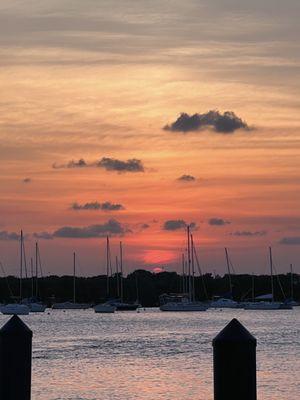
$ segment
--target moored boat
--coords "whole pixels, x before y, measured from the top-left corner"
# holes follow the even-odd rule
[[[281,303],[275,302],[262,301],[259,301],[255,302],[251,302],[245,303],[244,308],[246,310],[279,310],[280,308]]]
[[[159,297],[160,303],[160,310],[163,311],[172,311],[176,312],[193,311],[206,311],[208,307],[205,303],[194,301],[189,301],[189,299],[187,295],[178,294],[174,294],[168,295],[164,294]]]
[[[47,306],[45,304],[39,303],[29,303],[28,306],[30,310],[30,312],[44,312],[46,310]]]
[[[30,311],[29,307],[25,304],[19,303],[9,303],[11,304],[2,305],[0,309],[2,314],[9,315],[28,315]],[[20,276],[19,280],[20,284],[20,290],[18,299],[22,301],[22,297],[23,271],[23,260],[25,263],[25,269],[26,267],[26,263],[25,250],[23,238],[23,232],[21,229],[20,236]]]
[[[134,311],[138,309],[140,305],[135,303],[128,303],[118,299],[114,299],[112,300],[108,300],[108,302],[107,303],[115,307],[117,311]]]
[[[67,301],[68,302],[55,303],[52,305],[52,309],[87,309],[91,307],[90,304],[84,303],[79,303]]]
[[[225,298],[218,298],[218,299],[211,301],[209,305],[211,309],[212,308],[238,308],[239,306],[238,302],[235,301],[231,299]]]
[[[116,311],[116,307],[114,305],[107,303],[101,303],[103,304],[99,304],[95,306],[94,305],[94,309],[95,313],[114,313]]]
[[[270,270],[271,292],[270,294],[261,295],[254,298],[254,279],[252,282],[253,301],[245,303],[243,308],[246,310],[290,310],[294,307],[288,301],[282,302],[274,301],[274,292],[273,269],[273,261],[272,250],[269,246],[269,254]]]
[[[55,303],[52,305],[52,309],[87,309],[91,307],[91,305],[87,303],[76,303],[76,255],[74,251],[73,256],[73,302],[69,301],[59,303]]]
[[[25,305],[29,308],[30,312],[43,312],[46,310],[47,306],[41,302],[36,298],[32,297],[34,298],[27,298],[23,299],[21,304]]]
[[[23,304],[17,304],[11,303],[13,304],[8,304],[1,306],[1,313],[5,315],[28,315],[30,311],[29,307],[27,305]]]
[[[185,266],[184,255],[182,255],[183,279],[183,286],[182,284],[183,293],[186,289],[187,293],[175,294],[164,294],[159,296],[160,306],[160,311],[183,312],[192,312],[190,311],[198,312],[202,312],[208,310],[208,305],[205,303],[200,301],[196,301],[195,296],[195,274],[194,257],[196,254],[194,245],[193,236],[190,232],[190,226],[187,226],[187,264],[186,266],[187,270],[185,274]]]
[[[29,308],[32,313],[38,312],[39,313],[43,312],[46,310],[47,306],[40,301],[39,298],[38,272],[38,268],[40,268],[41,278],[42,276],[42,270],[40,253],[37,241],[35,244],[35,275],[34,277],[33,266],[33,260],[31,257],[31,264],[32,286],[32,297],[27,299],[22,299],[22,304],[26,304]]]

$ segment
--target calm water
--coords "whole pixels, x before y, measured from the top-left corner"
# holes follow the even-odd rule
[[[276,311],[212,310],[202,313],[163,313],[156,309],[139,312],[122,312],[109,315],[95,313],[91,310],[76,310],[70,311],[54,310],[44,314],[30,315],[22,318],[34,331],[33,350],[33,400],[152,400],[209,400],[213,399],[212,384],[212,339],[233,317],[237,317],[258,338],[258,395],[260,400],[298,400],[300,391],[300,308],[290,311]],[[1,326],[8,318],[1,314],[0,320]]]

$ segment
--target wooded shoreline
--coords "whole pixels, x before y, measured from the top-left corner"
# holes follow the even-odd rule
[[[129,301],[137,301],[145,307],[157,306],[159,295],[166,293],[179,293],[183,291],[183,277],[175,272],[168,272],[154,273],[144,270],[136,270],[123,278],[124,292],[124,300]],[[90,277],[76,277],[76,300],[79,302],[98,303],[110,297],[117,297],[117,278],[116,274],[109,278],[109,293],[107,293],[107,277],[103,275]],[[57,301],[66,301],[72,299],[73,289],[73,276],[52,276],[38,278],[39,298],[49,305]],[[252,285],[254,281],[255,296],[271,293],[270,275],[256,275],[241,274],[237,275],[231,275],[233,299],[238,301],[250,299],[252,295]],[[206,274],[201,277],[195,277],[195,295],[197,300],[206,300],[211,299],[215,296],[229,295],[229,277],[226,273],[224,276]],[[0,302],[7,302],[18,299],[19,287],[19,278],[12,276],[0,279]],[[274,291],[276,300],[283,300],[291,297],[291,273],[274,275]],[[31,297],[35,283],[35,278],[23,278],[23,297]],[[300,274],[293,274],[293,291],[295,300],[300,300]]]

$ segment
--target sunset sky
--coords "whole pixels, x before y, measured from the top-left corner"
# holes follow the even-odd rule
[[[268,246],[273,246],[275,266],[278,272],[288,272],[290,262],[300,273],[300,47],[299,0],[223,0],[91,0],[11,1],[0,0],[0,154],[2,166],[0,181],[0,259],[8,273],[17,274],[19,266],[19,231],[24,230],[27,259],[32,255],[35,241],[39,241],[45,274],[71,274],[73,250],[78,254],[78,275],[93,275],[105,272],[105,236],[110,235],[114,256],[120,239],[124,243],[125,273],[137,268],[180,270],[180,258],[185,245],[185,225],[193,223],[193,232],[202,268],[206,272],[225,273],[224,246],[228,247],[235,270],[241,273],[268,273]]]

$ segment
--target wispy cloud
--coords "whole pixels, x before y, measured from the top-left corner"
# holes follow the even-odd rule
[[[233,236],[244,237],[261,237],[266,235],[267,233],[267,231],[236,231],[229,234]]]
[[[20,240],[20,234],[16,233],[17,232],[0,231],[0,240],[5,241],[16,241]]]
[[[197,114],[190,115],[186,113],[181,113],[177,120],[170,124],[165,126],[164,129],[169,131],[176,132],[183,132],[200,131],[209,128],[216,132],[225,134],[232,133],[239,129],[250,130],[250,128],[245,121],[238,117],[235,113],[231,111],[227,111],[222,114],[218,111],[212,110],[208,112],[201,114],[195,113]]]
[[[209,225],[214,226],[222,226],[226,225],[231,224],[231,222],[227,220],[225,220],[221,218],[210,218],[208,222]]]
[[[125,208],[122,204],[112,203],[108,201],[103,203],[100,203],[96,201],[94,202],[90,202],[83,204],[79,204],[76,202],[71,205],[71,209],[78,211],[81,210],[94,210],[111,211],[115,211],[124,210]]]
[[[129,159],[125,161],[107,157],[103,157],[97,164],[98,167],[102,167],[108,171],[115,171],[120,173],[127,172],[144,172],[144,167],[142,161],[138,159]]]
[[[37,239],[49,240],[53,239],[53,235],[51,233],[44,231],[43,232],[35,233],[33,233],[33,237]]]
[[[186,174],[183,175],[176,179],[179,181],[184,182],[192,182],[196,180],[196,178],[194,176]]]
[[[88,166],[87,162],[82,158],[78,160],[72,160],[70,161],[66,164],[59,164],[53,163],[52,166],[54,169],[67,168],[83,168]]]
[[[88,162],[81,158],[77,161],[72,160],[65,164],[61,164],[53,163],[52,166],[54,169],[75,168],[82,168],[91,167],[98,168],[96,167],[102,168],[108,171],[115,171],[119,173],[131,172],[135,173],[136,172],[144,172],[144,166],[141,160],[133,158],[134,159],[123,160],[107,157],[103,157],[99,161],[93,162]]]
[[[300,236],[295,236],[293,237],[283,237],[279,242],[280,244],[287,245],[300,245]]]
[[[150,225],[146,223],[144,223],[144,225],[143,223],[141,227],[142,229],[143,230],[150,228]]]
[[[67,226],[60,228],[53,232],[52,236],[62,238],[99,238],[107,236],[107,235],[112,236],[121,236],[131,231],[115,219],[109,219],[106,223],[87,226],[85,227],[75,227]]]
[[[196,223],[194,222],[189,223],[189,224],[185,221],[181,219],[177,219],[179,220],[169,220],[165,221],[163,225],[163,229],[169,231],[175,231],[177,230],[184,229],[189,225],[191,229],[195,229],[196,227]]]

